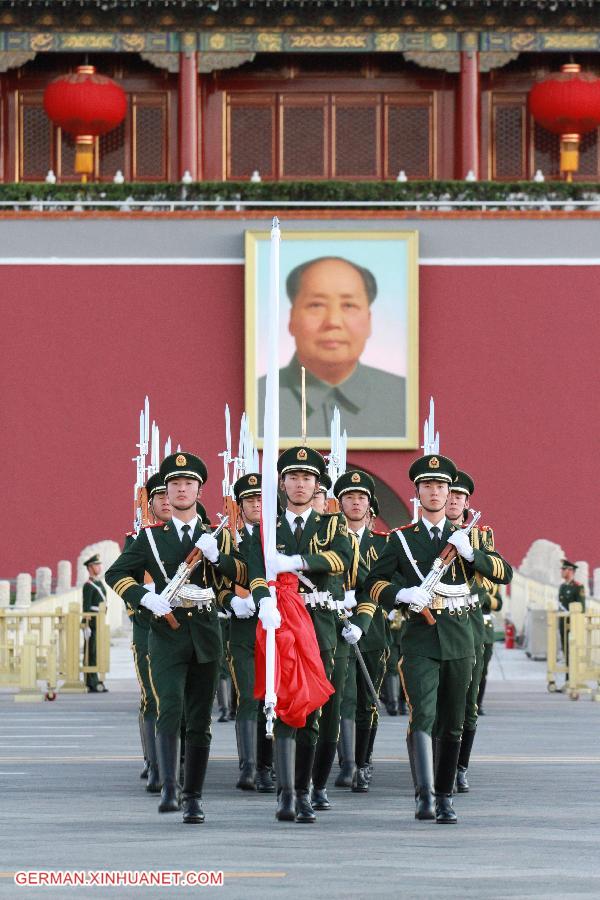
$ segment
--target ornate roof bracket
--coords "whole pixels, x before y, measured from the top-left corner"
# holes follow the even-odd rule
[[[28,62],[34,59],[36,55],[36,51],[0,51],[0,73],[4,73],[12,69],[18,68],[24,65]]]
[[[198,71],[202,74],[207,74],[217,70],[237,68],[247,62],[253,61],[256,54],[252,52],[200,52],[198,59]],[[179,72],[179,53],[159,52],[141,52],[140,57],[155,67],[175,74]]]
[[[450,73],[458,73],[460,69],[460,51],[422,52],[404,51],[403,55],[406,60],[414,63],[424,68],[443,70]],[[479,72],[488,72],[492,70],[501,68],[519,57],[519,52],[479,52]]]

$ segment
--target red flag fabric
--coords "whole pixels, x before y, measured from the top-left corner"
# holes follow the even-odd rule
[[[276,645],[275,686],[277,697],[276,713],[278,718],[290,727],[299,728],[303,727],[309,714],[323,705],[335,690],[326,677],[312,620],[298,591],[298,578],[290,573],[281,573],[276,580],[277,606],[281,616],[281,626],[275,631]],[[265,694],[265,674],[266,633],[260,620],[257,624],[255,654],[255,699],[263,698]]]

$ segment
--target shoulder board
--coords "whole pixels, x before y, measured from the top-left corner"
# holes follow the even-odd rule
[[[412,523],[412,522],[394,529],[388,534],[403,530],[408,530],[406,529],[413,528],[417,523]]]
[[[387,537],[388,536],[390,532],[374,530],[370,532],[375,535]]]
[[[136,535],[137,534],[133,531],[129,531],[131,532],[126,532],[125,535],[126,538],[131,537],[135,537]]]
[[[480,526],[475,526],[478,527],[480,531],[490,531],[492,530],[492,526],[487,525],[484,525]]]
[[[165,527],[163,526],[168,523],[165,522],[156,522],[158,523],[149,524],[144,528],[154,528]]]
[[[574,580],[573,583],[574,585],[578,587],[582,587],[582,585],[581,583]]]

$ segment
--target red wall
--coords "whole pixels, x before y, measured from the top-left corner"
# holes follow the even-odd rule
[[[204,498],[210,513],[219,508],[224,403],[229,401],[236,432],[243,403],[243,268],[176,266],[2,266],[1,412],[4,482],[0,577],[10,577],[65,558],[75,560],[83,545],[105,538],[119,540],[131,528],[135,446],[138,430],[138,413],[147,392],[164,441],[169,432],[182,447],[199,452],[210,468]],[[429,395],[434,394],[442,451],[473,475],[478,485],[473,503],[496,529],[499,547],[517,565],[533,540],[542,536],[560,543],[568,555],[600,565],[600,554],[586,515],[595,471],[592,441],[596,432],[598,331],[596,269],[589,267],[523,267],[422,267],[421,272],[421,421],[427,410]],[[407,503],[413,494],[406,473],[415,452],[351,453],[351,463],[366,466],[395,488]],[[178,363],[192,351],[194,362]]]

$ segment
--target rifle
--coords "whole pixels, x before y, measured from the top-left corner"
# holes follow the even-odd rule
[[[430,571],[421,584],[420,587],[426,590],[429,596],[429,600],[433,599],[437,587],[455,559],[457,558],[458,552],[453,544],[447,543],[433,563]],[[435,625],[435,619],[428,607],[421,609],[411,604],[408,608],[414,612],[421,612],[429,625]],[[466,528],[462,530],[469,535],[473,527],[481,516],[481,512],[476,512]]]
[[[203,553],[195,546],[185,559],[179,566],[175,574],[171,580],[159,595],[170,603],[176,598],[181,589],[195,570],[203,560]],[[177,630],[180,626],[172,612],[165,614],[164,617],[173,630]],[[220,524],[212,534],[216,538],[228,522],[228,517],[221,517]]]

